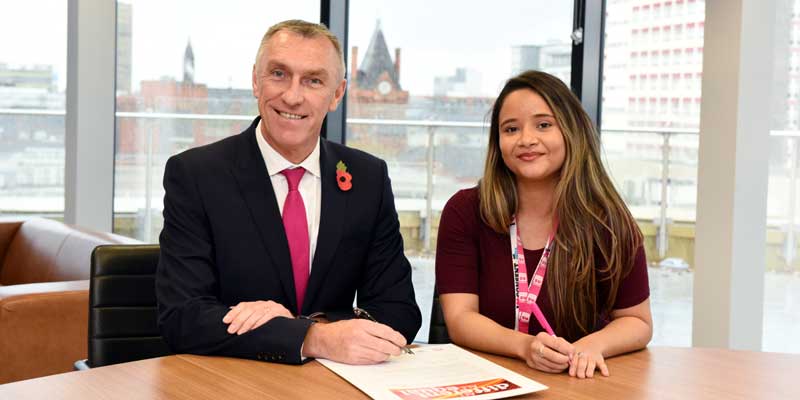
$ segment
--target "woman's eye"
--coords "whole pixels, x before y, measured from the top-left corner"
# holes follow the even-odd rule
[[[538,124],[538,128],[541,129],[546,129],[552,127],[552,124],[549,122],[541,122]]]
[[[514,126],[510,126],[503,129],[504,134],[505,133],[514,133],[518,131],[518,128]]]

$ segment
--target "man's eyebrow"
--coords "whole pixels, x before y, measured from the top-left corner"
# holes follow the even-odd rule
[[[266,70],[271,68],[288,69],[286,65],[281,62],[272,60],[271,60],[266,63],[264,70],[265,69]]]
[[[325,68],[317,68],[319,69],[314,69],[303,71],[301,75],[309,76],[324,77],[329,77],[333,75]],[[265,70],[269,69],[276,68],[292,71],[293,70],[284,63],[280,61],[271,60],[266,63]]]
[[[311,76],[320,76],[327,77],[331,75],[328,70],[324,68],[319,68],[321,69],[315,69],[309,70],[304,73],[304,75]]]

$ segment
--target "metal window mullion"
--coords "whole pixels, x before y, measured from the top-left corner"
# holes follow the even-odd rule
[[[571,83],[572,90],[580,99],[586,111],[599,130],[601,122],[602,94],[602,79],[603,59],[605,4],[605,0],[575,0],[574,7]]]
[[[65,199],[64,218],[66,222],[101,231],[111,231],[113,222],[113,170],[114,166],[116,41],[116,2],[100,2],[88,0],[68,0],[67,83],[65,127]]]
[[[342,48],[346,74],[348,62],[348,28],[349,0],[321,0],[320,7],[320,22],[325,25],[339,38]],[[322,136],[331,141],[345,144],[347,95],[344,97],[336,111],[329,112],[323,124],[322,131]]]

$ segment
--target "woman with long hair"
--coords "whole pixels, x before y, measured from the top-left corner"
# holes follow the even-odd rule
[[[568,370],[570,376],[592,377],[596,368],[607,377],[606,358],[645,347],[652,337],[649,290],[642,234],[601,163],[598,133],[576,96],[558,79],[544,72],[527,71],[507,81],[493,106],[484,174],[477,187],[457,192],[447,203],[440,219],[436,260],[437,287],[449,334],[455,343],[478,350],[520,358],[533,368],[555,374]]]

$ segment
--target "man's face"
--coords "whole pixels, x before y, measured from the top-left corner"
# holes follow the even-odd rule
[[[269,144],[290,161],[295,162],[301,161],[313,150],[319,137],[322,123],[327,112],[335,110],[344,94],[346,81],[341,78],[341,63],[333,44],[324,36],[306,38],[290,31],[280,31],[270,38],[254,68],[252,81],[254,94],[257,99],[259,111],[262,118],[262,133]]]

